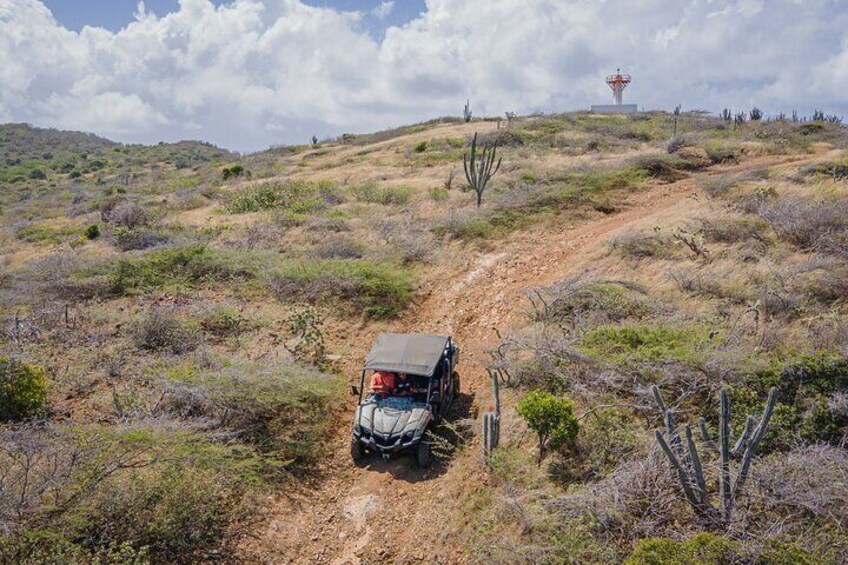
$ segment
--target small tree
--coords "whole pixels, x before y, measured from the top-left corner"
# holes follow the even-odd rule
[[[21,363],[7,356],[0,356],[0,422],[7,422],[23,420],[35,416],[44,406],[47,400],[47,372],[43,367]]]
[[[285,344],[286,348],[297,361],[311,364],[320,368],[327,368],[327,362],[323,320],[319,311],[308,305],[301,310],[295,311],[287,318],[288,330],[294,340],[290,343]]]
[[[527,394],[517,405],[517,412],[523,417],[527,424],[538,436],[538,446],[539,450],[538,463],[542,462],[548,449],[556,449],[576,438],[579,430],[579,425],[573,413],[573,405],[571,400],[566,397],[559,397],[547,392],[536,390]]]
[[[463,161],[466,179],[477,195],[477,208],[481,206],[483,193],[489,181],[497,172],[501,164],[502,158],[495,165],[496,151],[496,144],[491,145],[487,143],[483,146],[482,152],[478,157],[477,150],[477,133],[475,132],[472,142],[471,148],[470,159],[468,154],[463,155]]]

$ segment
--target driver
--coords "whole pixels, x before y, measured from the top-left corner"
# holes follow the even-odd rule
[[[397,380],[395,374],[390,372],[377,370],[374,373],[371,380],[371,392],[376,396],[382,399],[394,394],[395,392]]]
[[[412,381],[406,373],[399,373],[394,395],[401,397],[407,397],[412,395],[413,389],[413,385]]]

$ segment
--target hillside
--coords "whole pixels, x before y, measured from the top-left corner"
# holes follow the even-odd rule
[[[676,116],[658,112],[625,117],[578,113],[520,118],[516,122],[440,120],[378,133],[239,156],[198,142],[127,147],[83,134],[0,125],[0,366],[12,384],[1,391],[0,555],[10,562],[98,562],[432,563],[691,563],[724,563],[843,563],[847,546],[848,329],[845,301],[848,266],[848,130],[831,122],[754,121],[737,124],[695,113]],[[356,467],[349,459],[351,384],[357,384],[363,357],[380,330],[453,334],[462,349],[463,394],[435,467],[419,471],[407,457]],[[656,383],[681,424],[702,418],[716,430],[718,390],[729,387],[734,432],[740,433],[748,413],[760,415],[770,386],[778,386],[778,403],[746,488],[726,529],[703,525],[688,507],[653,436],[664,424],[650,397]],[[537,466],[534,436],[515,409],[530,389],[571,398],[581,431]],[[503,163],[478,209],[461,170],[473,134],[496,144]],[[501,446],[487,462],[480,453],[479,416],[492,402],[486,367],[500,369],[504,381]],[[704,461],[711,478],[718,471],[712,458]]]

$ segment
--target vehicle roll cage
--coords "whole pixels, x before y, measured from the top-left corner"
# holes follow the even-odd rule
[[[449,379],[452,368],[452,360],[451,355],[454,349],[454,346],[451,337],[447,337],[445,346],[441,353],[439,361],[435,365],[434,370],[429,374],[423,374],[407,371],[409,375],[427,378],[427,391],[425,403],[429,408],[432,404],[433,386],[433,381],[439,371],[444,371],[446,374],[441,377]],[[358,395],[358,405],[362,405],[364,394],[365,396],[365,381],[366,373],[370,370],[380,370],[382,369],[365,367],[361,373],[359,389],[354,392]],[[356,424],[361,426],[361,411],[359,411]],[[447,369],[445,366],[445,359],[447,362]]]

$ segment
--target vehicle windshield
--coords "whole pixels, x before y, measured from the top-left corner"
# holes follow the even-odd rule
[[[427,402],[428,388],[430,379],[421,376],[392,373],[378,370],[366,376],[366,400],[376,402],[382,406],[395,407],[406,407],[416,404],[423,404]]]

